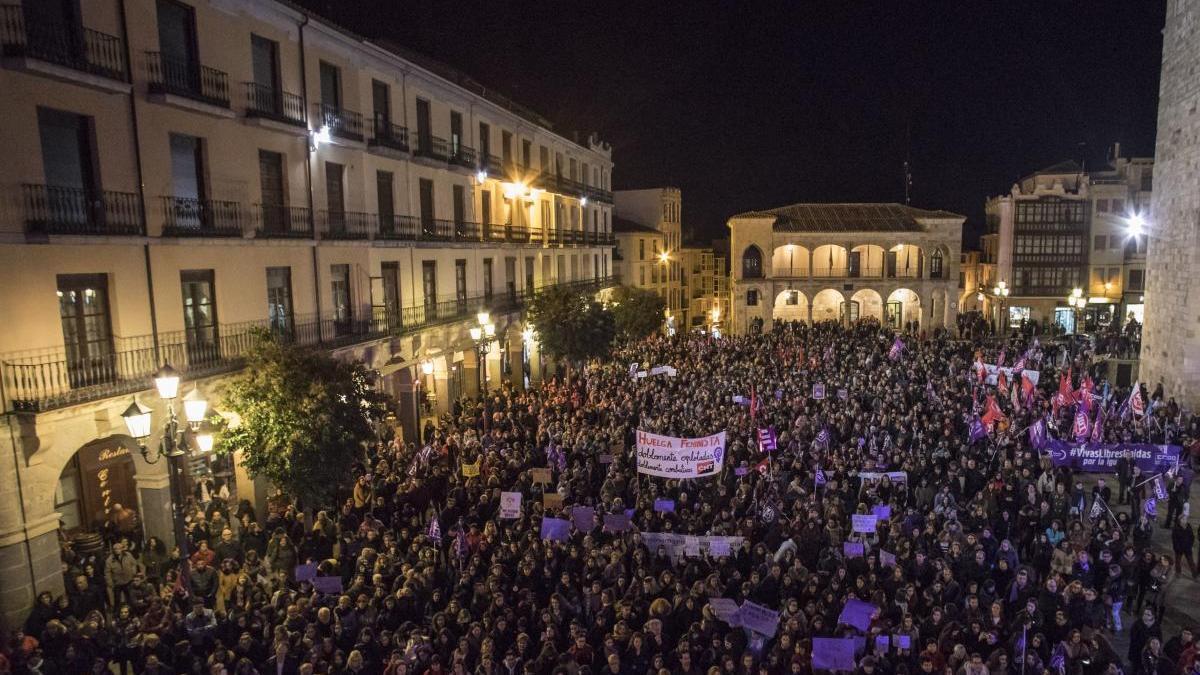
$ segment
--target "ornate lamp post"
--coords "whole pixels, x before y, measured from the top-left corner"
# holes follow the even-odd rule
[[[188,559],[190,554],[185,524],[183,484],[184,460],[189,456],[188,433],[190,429],[198,451],[205,453],[210,452],[213,446],[213,435],[201,429],[208,405],[195,388],[183,398],[184,416],[188,426],[181,426],[174,403],[177,397],[180,381],[180,374],[168,364],[159,369],[154,376],[155,387],[160,398],[166,402],[168,414],[158,446],[152,449],[148,445],[152,424],[152,411],[135,400],[122,415],[130,435],[136,440],[143,458],[149,463],[157,463],[162,457],[167,457],[169,489],[173,508],[173,527],[175,540],[180,552],[181,572],[186,584]]]
[[[1011,291],[1004,280],[1000,280],[993,289],[993,295],[996,297],[999,304],[999,311],[1000,333],[1002,337],[1006,336],[1009,322],[1007,315],[1007,300]]]
[[[490,350],[490,346],[495,337],[495,325],[491,322],[489,313],[485,311],[477,315],[478,326],[472,327],[469,331],[472,340],[475,344],[478,364],[478,381],[479,391],[483,394],[487,393],[486,357]]]

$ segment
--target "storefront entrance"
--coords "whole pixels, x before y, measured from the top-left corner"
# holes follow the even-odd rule
[[[135,479],[135,468],[132,453],[137,451],[136,443],[127,436],[116,435],[93,441],[82,447],[63,470],[55,494],[55,508],[61,513],[64,526],[69,532],[97,532],[103,530],[105,521],[116,505],[138,512],[139,508]]]

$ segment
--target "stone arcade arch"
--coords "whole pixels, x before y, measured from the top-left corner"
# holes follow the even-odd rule
[[[845,299],[842,293],[836,290],[828,288],[814,294],[812,301],[812,319],[814,323],[826,321],[841,321],[842,307]]]
[[[795,321],[807,323],[809,319],[809,300],[800,290],[786,289],[778,294],[775,299],[772,312],[772,317],[774,321],[790,322]]]
[[[884,315],[886,324],[898,329],[902,329],[911,322],[916,322],[923,326],[921,312],[921,298],[917,293],[907,288],[897,288],[888,297]]]
[[[787,244],[775,248],[772,257],[771,276],[776,277],[808,277],[810,269],[810,249],[797,244]]]
[[[883,320],[883,300],[880,294],[876,291],[872,289],[860,289],[851,296],[850,303],[857,306],[853,312],[857,315],[852,318],[873,318],[882,322]]]

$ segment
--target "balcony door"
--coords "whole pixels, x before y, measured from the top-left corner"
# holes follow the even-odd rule
[[[437,294],[436,261],[422,261],[422,286],[425,310],[425,320],[429,321],[437,318]]]
[[[430,153],[432,143],[431,112],[429,100],[418,99],[416,103],[418,143],[418,152],[425,154]]]
[[[198,229],[205,225],[204,218],[204,202],[206,198],[203,181],[204,175],[202,145],[200,138],[179,134],[170,134],[169,141],[171,157],[172,209],[173,227]]]
[[[382,262],[381,266],[383,301],[381,321],[376,321],[384,326],[388,332],[396,332],[402,327],[401,297],[401,283],[399,262]]]
[[[71,387],[85,387],[112,381],[118,376],[114,355],[107,283],[107,274],[68,274],[57,276],[57,289],[68,379]]]
[[[388,171],[377,171],[377,209],[381,234],[393,234],[395,226],[395,212],[393,186],[394,182],[393,173]]]
[[[38,108],[39,131],[45,184],[44,205],[46,212],[34,216],[61,225],[87,225],[103,214],[97,206],[100,189],[94,161],[92,123],[91,118],[72,113],[45,108]]]
[[[328,109],[336,111],[341,109],[341,94],[340,71],[336,66],[323,61],[319,63],[321,103]]]
[[[213,270],[183,270],[181,274],[181,287],[188,363],[192,366],[215,364],[219,359],[218,325],[216,311]]]
[[[159,46],[163,83],[170,88],[188,91],[199,91],[199,64],[198,60],[194,8],[172,0],[157,0],[157,11]]]
[[[372,80],[372,94],[374,129],[376,136],[390,136],[391,132],[390,125],[391,120],[390,111],[390,99],[389,86],[377,80]]]
[[[451,111],[450,116],[450,151],[452,157],[458,157],[460,153],[463,143],[463,118],[461,113],[456,111]]]
[[[266,269],[267,285],[268,318],[271,332],[278,337],[289,342],[294,336],[294,326],[293,303],[290,267],[270,267]]]
[[[428,179],[420,179],[419,184],[419,191],[420,213],[422,229],[423,233],[427,235],[434,234],[436,230],[434,220],[434,203],[433,182]]]
[[[465,314],[467,309],[467,271],[465,259],[457,259],[455,263],[456,308],[459,315]]]
[[[53,60],[74,60],[83,55],[82,24],[78,0],[39,0],[21,3],[27,39],[27,48],[36,56]]]
[[[281,88],[279,81],[278,44],[274,41],[252,34],[251,39],[252,71],[253,80],[252,103],[258,110],[271,112],[277,115],[282,113]]]
[[[325,162],[325,172],[328,225],[330,232],[342,232],[346,229],[344,187],[344,165],[332,162]]]
[[[285,199],[283,177],[283,159],[281,154],[269,151],[259,150],[259,161],[261,192],[261,201],[263,212],[263,230],[270,232],[281,232],[287,229],[284,214]]]
[[[350,268],[348,264],[336,264],[331,266],[331,293],[333,316],[333,326],[335,336],[343,336],[352,333],[353,312],[352,308],[351,291]]]

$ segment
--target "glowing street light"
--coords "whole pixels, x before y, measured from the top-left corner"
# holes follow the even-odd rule
[[[1145,219],[1140,213],[1134,213],[1126,219],[1126,232],[1128,236],[1135,238],[1145,235]]]

